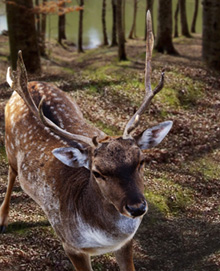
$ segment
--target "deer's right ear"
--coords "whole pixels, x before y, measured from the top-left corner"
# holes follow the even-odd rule
[[[58,148],[53,150],[52,152],[54,156],[64,164],[70,167],[76,168],[80,167],[84,167],[88,169],[89,169],[89,160],[88,153],[85,151],[84,153],[83,151],[78,149],[79,148],[68,147],[64,147],[62,148]]]

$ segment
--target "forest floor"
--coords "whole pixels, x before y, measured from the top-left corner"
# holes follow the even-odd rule
[[[220,76],[209,70],[201,61],[201,38],[196,35],[191,39],[179,38],[173,41],[181,56],[171,56],[154,53],[153,62],[152,82],[154,87],[159,80],[162,68],[166,68],[165,87],[155,98],[150,108],[141,121],[141,127],[152,126],[159,122],[166,120],[173,120],[174,124],[171,131],[159,147],[146,152],[145,187],[145,195],[149,203],[149,211],[146,215],[134,239],[134,260],[137,271],[216,271],[220,269],[220,110]],[[56,85],[74,97],[88,121],[100,128],[110,135],[121,134],[126,122],[138,106],[144,94],[144,69],[145,47],[143,40],[131,40],[126,43],[127,54],[129,60],[121,63],[117,62],[117,48],[109,48],[103,47],[87,51],[83,54],[78,55],[74,48],[65,49],[54,43],[50,45],[50,54],[48,59],[42,59],[43,74],[33,79],[50,82]],[[6,233],[0,235],[0,270],[8,271],[21,270],[49,270],[57,271],[72,270],[71,265],[43,212],[21,189],[16,181],[11,203],[10,221]],[[8,65],[8,42],[7,37],[0,36],[0,152],[0,202],[2,202],[6,190],[7,174],[7,161],[4,149],[4,107],[11,93],[5,81],[5,75]],[[92,264],[95,271],[119,270],[112,253],[92,258]]]

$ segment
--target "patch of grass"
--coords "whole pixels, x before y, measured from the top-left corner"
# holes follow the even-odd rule
[[[6,231],[6,233],[11,233],[15,234],[16,233],[20,235],[24,235],[28,234],[29,231],[33,228],[46,227],[50,226],[49,222],[46,220],[41,220],[43,221],[35,222],[29,222],[31,223],[23,222],[18,222],[10,223],[7,228]]]
[[[165,104],[170,107],[173,108],[179,108],[180,106],[180,101],[178,97],[177,91],[175,89],[171,88],[166,88],[165,86],[162,91],[157,94],[154,99],[156,100],[154,101],[159,101],[160,103]],[[165,115],[165,112],[164,113]]]
[[[7,163],[7,157],[5,149],[5,146],[0,146],[0,163],[5,162],[3,163]]]
[[[107,126],[106,124],[99,120],[100,121],[95,122],[95,126],[97,127],[105,133],[110,136],[114,136],[119,134],[120,133],[118,129],[114,126]]]
[[[200,175],[207,181],[209,181],[213,179],[217,179],[219,178],[220,166],[219,161],[215,160],[215,155],[216,157],[218,156],[217,153],[213,152],[210,156],[210,154],[208,154],[201,158],[199,158],[196,160],[188,162],[187,164],[185,163],[182,165],[185,170],[187,170],[192,173],[195,174],[195,173]]]
[[[154,185],[152,187],[150,186],[149,185],[145,191],[145,196],[147,200],[148,201],[157,209],[166,216],[177,216],[180,212],[184,212],[191,202],[192,203],[193,199],[193,195],[190,189],[184,188],[168,179],[165,175],[163,178],[158,178],[153,180]]]

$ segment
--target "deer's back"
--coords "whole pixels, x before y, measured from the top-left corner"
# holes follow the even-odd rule
[[[8,160],[13,169],[18,172],[18,176],[22,187],[34,200],[40,204],[43,209],[47,202],[53,203],[57,199],[55,194],[59,195],[56,186],[65,179],[66,166],[61,163],[52,155],[52,150],[56,148],[69,146],[70,142],[65,141],[60,137],[49,130],[49,128],[45,128],[32,114],[21,97],[14,91],[6,106],[5,113],[5,141]],[[37,106],[44,94],[46,97],[43,107],[44,114],[55,123],[62,128],[70,132],[91,137],[98,135],[102,132],[87,124],[82,115],[81,111],[72,99],[59,89],[46,83],[30,82],[28,87]],[[78,171],[82,171],[82,169],[72,170],[69,168],[68,173],[69,175],[71,170],[72,177],[82,175],[84,179],[87,175]],[[58,209],[57,205],[50,209]],[[51,199],[45,198],[45,195]]]

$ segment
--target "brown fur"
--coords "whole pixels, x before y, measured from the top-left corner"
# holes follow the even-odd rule
[[[103,132],[88,124],[84,119],[77,105],[67,95],[57,88],[45,83],[32,82],[27,85],[37,106],[42,96],[46,96],[43,107],[44,114],[59,126],[74,134],[84,135],[91,138],[96,137],[105,138],[93,148],[82,143],[82,150],[89,155],[91,162],[91,170],[84,168],[72,168],[63,164],[52,155],[52,149],[71,146],[77,147],[79,143],[66,141],[44,127],[32,114],[18,94],[14,93],[8,103],[5,110],[6,122],[6,148],[9,164],[14,174],[19,176],[19,180],[23,189],[42,207],[60,239],[67,254],[77,270],[92,271],[89,261],[89,254],[97,254],[113,250],[120,249],[117,258],[122,271],[134,270],[131,252],[131,240],[140,223],[142,216],[134,219],[130,215],[126,210],[127,205],[135,207],[145,201],[143,194],[142,170],[140,165],[143,155],[133,139],[127,139],[106,137]],[[6,226],[8,214],[10,196],[3,204],[0,211],[0,223]],[[86,235],[90,241],[84,240]],[[10,176],[9,183],[13,183]],[[96,239],[93,240],[93,233]]]

